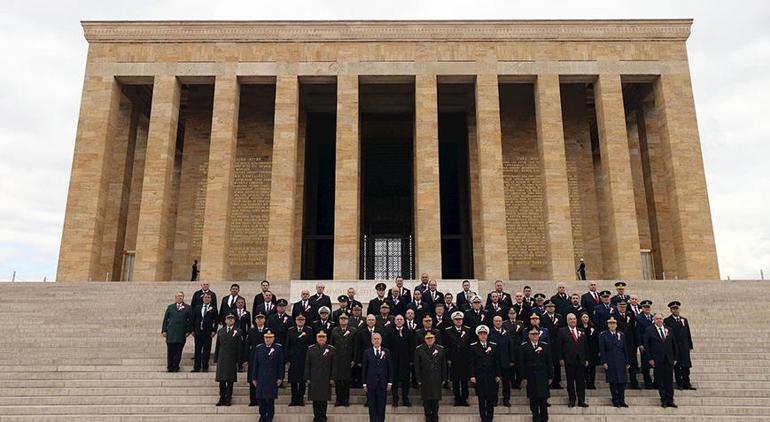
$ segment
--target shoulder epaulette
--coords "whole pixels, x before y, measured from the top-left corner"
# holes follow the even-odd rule
[[[478,344],[478,342],[474,342],[470,344],[472,346]]]

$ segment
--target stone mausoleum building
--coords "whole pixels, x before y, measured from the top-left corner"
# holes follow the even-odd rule
[[[642,278],[715,279],[719,276],[686,48],[692,20],[553,21],[82,22],[89,48],[58,270],[58,281],[113,280],[189,280],[192,261],[199,260],[202,280],[374,279],[429,272],[435,278],[574,279],[577,260],[584,256],[591,279]]]

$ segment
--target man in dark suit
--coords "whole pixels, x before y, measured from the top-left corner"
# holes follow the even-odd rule
[[[363,389],[367,396],[370,422],[384,422],[387,392],[391,391],[393,379],[391,357],[390,351],[382,346],[382,334],[375,332],[371,337],[372,347],[368,349],[363,353],[362,366],[362,373]]]
[[[497,345],[488,340],[489,328],[483,324],[477,326],[475,333],[478,340],[470,345],[471,356],[469,356],[471,367],[471,376],[470,381],[475,387],[479,403],[479,411],[482,422],[492,422],[494,415],[494,403],[497,399],[498,385],[501,380],[497,349]]]
[[[309,299],[313,308],[315,313],[312,320],[308,320],[311,322],[317,318],[317,313],[320,308],[324,306],[330,309],[332,308],[332,305],[330,297],[324,293],[325,289],[325,285],[322,283],[318,283],[316,286],[316,294],[310,297]]]
[[[364,352],[372,347],[372,341],[371,339],[374,333],[380,333],[384,338],[384,334],[380,328],[376,326],[376,319],[374,315],[369,315],[365,317],[365,323],[361,328],[357,330],[355,339],[356,357],[356,366],[353,372],[353,382],[362,381],[359,370],[361,370],[363,366]]]
[[[399,403],[399,387],[401,390],[402,402],[404,406],[410,407],[411,403],[408,396],[410,387],[410,378],[414,347],[414,333],[405,326],[405,321],[403,315],[397,315],[394,320],[395,328],[386,334],[384,341],[384,346],[391,351],[393,376],[392,399],[393,407],[398,407]]]
[[[434,279],[430,280],[428,285],[428,289],[423,292],[423,299],[426,299],[430,303],[431,311],[435,309],[436,304],[444,302],[444,297],[443,293],[437,290],[437,281]]]
[[[601,300],[599,292],[597,290],[597,285],[596,281],[588,281],[588,292],[584,293],[581,297],[581,305],[584,309],[588,311],[590,317],[593,318],[593,311],[595,307],[601,304]]]
[[[678,301],[671,301],[668,305],[672,314],[664,320],[664,324],[668,326],[672,331],[677,342],[678,350],[677,362],[674,368],[674,373],[677,386],[679,389],[696,390],[692,385],[690,379],[690,369],[692,365],[690,356],[690,352],[693,348],[693,344],[690,329],[689,321],[680,315],[680,309],[681,303]]]
[[[420,284],[416,285],[413,290],[414,291],[418,291],[418,289],[421,293],[425,293],[429,286],[428,286],[430,278],[428,273],[422,273],[420,277]]]
[[[209,289],[209,282],[204,281],[200,284],[202,288],[198,290],[193,294],[190,305],[193,310],[198,306],[203,303],[202,294],[209,293],[211,297],[211,303],[216,310],[217,304],[217,298],[216,293]]]
[[[180,291],[175,294],[175,303],[168,305],[163,318],[161,332],[167,344],[167,372],[178,372],[183,349],[187,338],[193,331],[193,318],[190,306],[184,303],[184,293]]]
[[[487,295],[487,299],[485,305],[487,306],[492,303],[492,293],[497,293],[498,298],[500,305],[506,309],[512,305],[512,299],[510,294],[504,291],[503,282],[500,280],[496,280],[494,284],[494,290]]]
[[[296,325],[288,329],[286,347],[287,359],[290,365],[288,376],[288,381],[291,386],[291,400],[288,406],[304,406],[305,384],[304,376],[305,360],[308,347],[314,343],[314,334],[312,328],[305,324],[306,320],[304,314],[299,314],[295,319]]]
[[[406,296],[400,294],[399,288],[397,286],[392,288],[388,296],[385,301],[389,305],[390,315],[395,316],[399,315],[403,315],[409,302],[404,300]],[[410,299],[411,301],[411,295],[412,294],[408,293]]]
[[[274,342],[274,334],[269,331],[264,334],[264,344],[258,345],[250,363],[249,369],[251,374],[252,384],[255,388],[255,394],[259,404],[260,422],[272,422],[275,413],[274,406],[274,402],[278,394],[278,388],[282,383],[285,371],[285,355],[283,346]]]
[[[523,343],[520,350],[520,365],[523,378],[522,383],[527,389],[527,397],[529,398],[530,406],[534,422],[548,421],[548,399],[550,396],[550,391],[549,387],[553,376],[552,354],[550,345],[544,342],[539,339],[539,330],[532,328],[528,334],[529,340]]]
[[[262,302],[258,304],[255,301],[252,311],[252,315],[263,314],[267,319],[273,314],[277,312],[276,301],[271,291],[268,290],[256,296],[261,296]]]
[[[655,379],[657,384],[662,407],[679,407],[674,403],[673,380],[673,369],[679,353],[676,340],[673,332],[664,325],[663,316],[659,313],[654,314],[654,322],[653,326],[647,328],[644,339],[644,346],[650,357],[649,364],[653,367]]]
[[[557,285],[557,293],[553,295],[550,299],[551,302],[554,303],[557,313],[563,315],[563,316],[567,314],[571,305],[570,296],[566,292],[566,284],[563,282],[559,282]]]
[[[408,304],[411,300],[411,293],[409,289],[403,286],[404,281],[402,277],[395,277],[395,288],[397,288],[399,296],[401,301]]]
[[[385,295],[386,287],[385,283],[380,282],[375,285],[376,295],[374,298],[369,301],[367,309],[367,315],[375,315],[375,316],[380,314],[380,308],[383,303],[386,303],[386,297]]]
[[[493,321],[495,316],[500,316],[502,319],[507,318],[507,312],[508,306],[500,302],[500,295],[496,290],[490,293],[490,298],[491,302],[487,304],[485,308],[485,312],[489,321]]]
[[[567,326],[560,329],[560,334],[557,339],[555,348],[561,364],[565,367],[567,386],[567,390],[569,398],[569,407],[574,407],[576,404],[581,407],[588,407],[585,400],[585,369],[588,365],[587,353],[588,351],[587,339],[585,334],[582,329],[577,328],[577,319],[575,315],[571,313],[566,316]]]
[[[624,334],[617,330],[617,322],[613,316],[607,321],[608,329],[600,334],[599,341],[600,358],[606,374],[606,381],[609,385],[614,407],[629,407],[625,402],[625,389],[627,382],[628,356],[625,343],[626,339]]]
[[[436,336],[431,332],[425,333],[424,343],[418,346],[414,352],[414,364],[417,381],[420,388],[420,394],[423,404],[425,418],[426,422],[438,422],[439,404],[442,394],[442,384],[446,377],[446,355],[443,346],[436,344]]]
[[[306,289],[301,290],[301,298],[297,302],[293,304],[292,309],[291,316],[296,319],[296,317],[300,314],[304,315],[306,320],[307,321],[311,322],[315,319],[315,315],[312,303],[310,299],[310,292]]]
[[[580,303],[580,295],[576,293],[572,293],[570,296],[570,306],[568,307],[566,312],[561,314],[566,316],[567,314],[571,313],[576,316],[581,314],[584,310]]]
[[[520,339],[512,337],[508,331],[503,326],[503,318],[498,315],[493,317],[493,326],[488,337],[490,341],[497,345],[498,358],[502,385],[503,405],[506,407],[511,407],[510,398],[512,377],[515,364],[514,343],[518,344]]]
[[[356,293],[355,289],[351,287],[347,289],[347,295],[349,299],[349,305],[351,309],[355,308],[357,304],[358,307],[363,309],[363,306],[361,302],[355,299],[355,295]]]
[[[457,305],[460,311],[464,312],[468,311],[471,307],[471,301],[474,296],[476,296],[476,293],[470,290],[470,282],[467,280],[463,280],[462,285],[463,290],[456,295],[456,299]]]
[[[253,306],[256,310],[256,307],[265,302],[265,292],[269,292],[270,284],[268,280],[263,280],[260,284],[261,292],[256,295],[255,294]],[[277,302],[277,298],[271,294],[271,300],[269,300],[274,306]],[[256,313],[253,308],[253,315],[256,315]]]
[[[230,294],[222,298],[222,300],[219,309],[220,324],[224,324],[224,320],[227,315],[231,314],[236,307],[237,300],[242,297],[245,305],[245,298],[239,295],[240,288],[238,284],[233,283],[230,288]]]
[[[212,298],[211,292],[207,292],[202,295],[203,302],[192,310],[193,320],[193,335],[195,339],[194,366],[193,372],[208,372],[212,340],[217,331],[218,325],[218,314],[215,306],[211,304]]]

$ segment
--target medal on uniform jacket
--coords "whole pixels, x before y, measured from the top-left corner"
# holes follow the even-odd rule
[[[330,354],[330,349],[325,349],[322,355],[324,357],[328,356],[329,352]]]
[[[434,356],[438,354],[438,349],[434,349],[434,352],[433,350],[432,356]]]

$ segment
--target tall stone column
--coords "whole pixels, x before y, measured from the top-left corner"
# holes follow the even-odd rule
[[[170,276],[166,260],[170,228],[170,214],[175,211],[171,205],[173,190],[172,184],[180,100],[181,86],[174,75],[161,75],[154,78],[152,101],[147,144],[141,205],[139,215],[137,235],[136,258],[133,279],[139,281],[164,280]]]
[[[435,74],[417,74],[415,80],[415,128],[414,151],[414,208],[416,263],[416,275],[426,272],[436,279],[441,278],[442,263],[441,248],[440,190],[439,171],[438,108],[437,83]]]
[[[209,153],[201,255],[201,280],[218,281],[230,279],[228,257],[231,208],[233,193],[240,97],[240,85],[235,74],[217,75],[215,81],[213,109]]]
[[[535,86],[535,101],[538,147],[543,174],[545,222],[548,266],[551,279],[574,279],[575,271],[574,250],[566,162],[559,76],[550,74],[538,76]]]
[[[359,110],[359,87],[358,74],[340,74],[337,78],[337,111],[335,179],[334,255],[333,274],[334,279],[359,279],[360,245],[360,159]]]
[[[121,90],[117,81],[111,76],[93,76],[91,69],[87,69],[83,88],[70,183],[57,272],[57,281],[87,281],[101,279],[106,274],[97,274],[100,264],[106,190],[108,183],[108,155],[110,140],[114,138],[114,130],[117,122],[120,118],[120,108]]]
[[[270,203],[268,244],[266,277],[272,281],[289,281],[293,276],[295,248],[300,247],[294,240],[295,209],[296,201],[298,146],[299,82],[295,74],[278,75],[276,82],[275,107]]]
[[[481,225],[482,268],[475,268],[475,277],[484,280],[505,279],[509,278],[506,222],[502,154],[502,139],[500,121],[499,88],[497,75],[493,73],[483,73],[476,76],[476,121],[477,135],[475,139],[478,162],[478,186],[473,187],[479,191],[479,203],[471,206],[480,206],[479,219],[477,223]]]
[[[601,170],[603,178],[605,208],[607,221],[603,225],[607,232],[603,239],[607,240],[605,247],[605,277],[636,279],[642,279],[640,246],[635,207],[634,195],[621,81],[619,75],[602,74],[598,78],[595,87],[596,114],[599,138],[601,162]]]
[[[661,138],[667,171],[670,202],[670,214],[673,230],[673,240],[677,263],[677,273],[679,278],[694,279],[719,279],[720,276],[714,240],[710,209],[690,77],[688,73],[661,75],[654,85],[655,102],[659,116]]]

